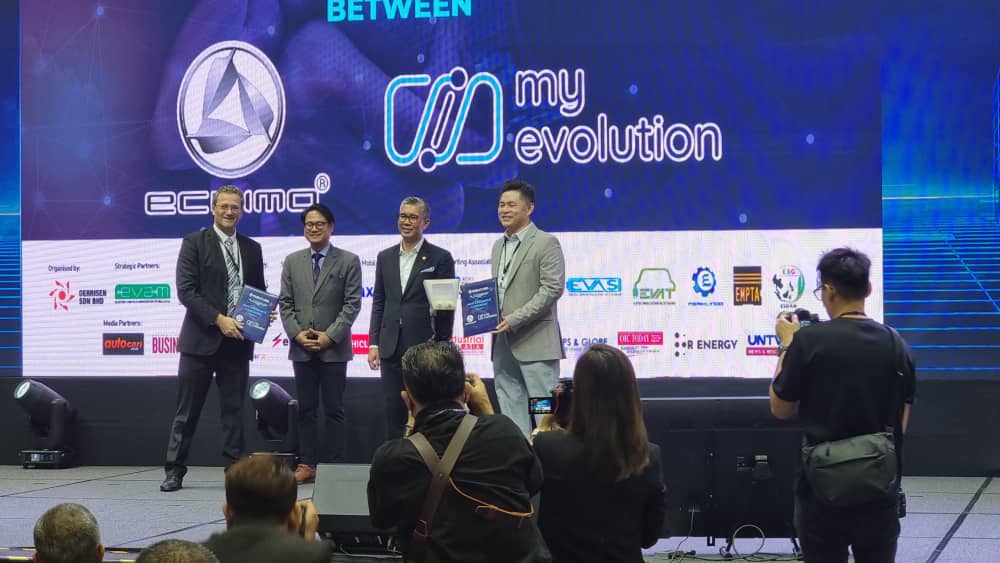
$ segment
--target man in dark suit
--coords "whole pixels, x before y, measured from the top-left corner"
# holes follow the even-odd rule
[[[372,313],[369,331],[370,343],[368,362],[372,370],[380,369],[386,415],[387,439],[401,438],[407,419],[407,410],[399,395],[404,389],[400,361],[407,349],[416,344],[430,340],[447,341],[451,340],[455,311],[439,311],[431,314],[430,304],[423,285],[424,279],[451,279],[455,277],[454,259],[448,251],[432,244],[423,238],[423,232],[430,223],[430,208],[422,198],[410,196],[404,199],[400,206],[397,226],[402,238],[400,243],[380,252],[377,258]]]
[[[159,488],[168,493],[180,489],[187,469],[185,464],[205,399],[214,373],[219,392],[224,441],[223,452],[227,467],[242,457],[244,450],[242,411],[248,383],[249,363],[253,356],[253,342],[243,338],[241,323],[230,316],[244,285],[266,290],[261,246],[252,239],[236,233],[236,226],[242,214],[242,191],[232,185],[220,187],[213,197],[214,226],[184,236],[176,267],[177,298],[186,308],[178,343],[179,353],[177,409],[171,428],[165,463],[166,478]]]
[[[212,535],[205,544],[221,563],[272,563],[276,562],[325,563],[331,560],[330,545],[324,541],[316,541],[316,531],[320,520],[311,500],[297,501],[297,486],[291,469],[281,460],[269,455],[255,455],[239,461],[225,474],[225,502],[222,508],[228,531]]]
[[[334,216],[327,206],[319,203],[309,206],[301,215],[309,247],[288,255],[283,264],[279,300],[282,323],[290,341],[288,358],[292,361],[299,403],[300,454],[301,461],[294,475],[299,483],[311,482],[315,477],[315,468],[318,461],[335,462],[341,458],[345,441],[343,394],[346,384],[347,363],[353,358],[351,328],[360,310],[362,278],[360,260],[357,255],[333,246],[330,241],[334,226]],[[318,415],[320,396],[323,401],[325,440],[328,450],[324,456],[320,451]]]

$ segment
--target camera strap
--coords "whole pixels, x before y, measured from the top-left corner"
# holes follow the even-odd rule
[[[426,558],[426,546],[435,514],[445,489],[449,483],[452,470],[478,419],[466,413],[445,450],[444,455],[439,458],[433,447],[422,433],[416,433],[406,438],[414,445],[431,474],[431,481],[426,494],[420,516],[413,531],[405,559],[406,563],[422,563]]]

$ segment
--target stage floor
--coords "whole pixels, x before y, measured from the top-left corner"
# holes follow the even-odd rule
[[[14,554],[1,548],[32,546],[32,527],[38,517],[51,506],[63,502],[77,502],[91,509],[99,521],[105,546],[138,549],[168,537],[202,541],[225,528],[220,509],[224,498],[222,468],[192,467],[185,478],[183,490],[173,493],[162,493],[157,489],[164,475],[161,467],[82,467],[59,470],[25,470],[17,466],[0,466],[0,558]],[[1000,550],[1000,480],[980,477],[907,477],[903,487],[907,491],[909,515],[903,521],[897,561],[903,563],[991,563],[997,561]],[[685,551],[694,550],[699,558],[719,559],[718,548],[707,547],[704,539],[678,537],[662,540],[647,552],[647,562],[669,561],[667,554],[680,547]],[[790,560],[791,545],[787,539],[767,539],[762,551],[775,556],[775,560]],[[752,554],[761,542],[755,539],[737,540],[739,554]],[[300,486],[300,498],[312,497],[313,485]],[[114,559],[132,559],[123,554]]]

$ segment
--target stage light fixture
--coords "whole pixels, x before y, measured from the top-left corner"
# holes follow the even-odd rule
[[[22,464],[24,468],[59,468],[71,465],[75,454],[73,446],[72,434],[76,413],[71,404],[58,393],[42,383],[29,379],[23,381],[14,388],[14,400],[27,412],[33,440],[33,449],[21,450]]]
[[[258,429],[269,445],[273,454],[285,456],[290,455],[294,457],[297,453],[299,444],[298,431],[298,402],[288,392],[275,382],[266,379],[258,381],[251,386],[249,394],[255,410]]]

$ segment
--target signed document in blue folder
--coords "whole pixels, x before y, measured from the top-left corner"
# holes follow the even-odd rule
[[[495,329],[500,322],[499,301],[498,289],[496,279],[490,279],[466,283],[461,288],[462,314],[463,318],[464,336],[470,336],[485,333]]]
[[[266,292],[251,286],[244,286],[232,315],[235,319],[243,324],[242,332],[245,338],[252,340],[258,343],[262,343],[270,322],[270,314],[277,305],[278,296]]]

